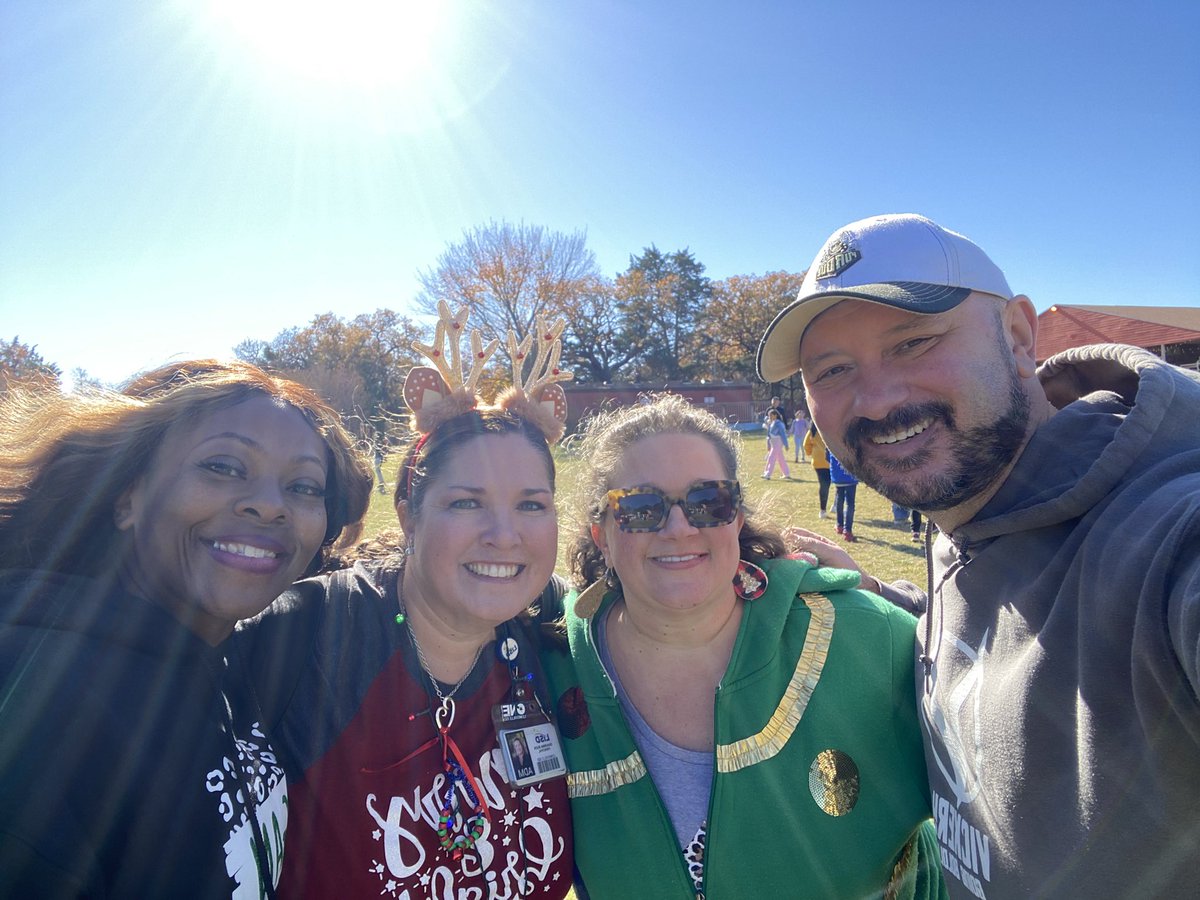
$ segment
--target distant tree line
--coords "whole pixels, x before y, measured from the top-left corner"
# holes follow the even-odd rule
[[[22,343],[18,335],[10,341],[0,338],[0,398],[13,388],[19,386],[42,389],[60,389],[62,372],[58,366],[45,360],[35,346]]]
[[[584,232],[561,233],[530,224],[492,221],[465,231],[461,239],[448,245],[433,265],[417,274],[422,288],[413,304],[416,314],[435,318],[438,302],[471,307],[471,325],[501,339],[511,329],[522,339],[540,318],[566,320],[562,366],[573,371],[578,382],[635,382],[663,385],[669,382],[709,380],[755,381],[754,362],[759,338],[775,314],[797,294],[803,273],[776,272],[711,281],[689,248],[666,252],[652,244],[630,258],[628,268],[610,278],[601,274]],[[405,407],[401,391],[409,367],[422,361],[411,345],[432,338],[432,325],[384,308],[346,319],[330,313],[319,314],[306,325],[286,328],[269,340],[249,338],[233,349],[236,356],[306,383],[328,399],[367,440],[394,432]],[[59,386],[62,372],[17,339],[0,342],[0,391],[14,378]],[[502,342],[483,390],[511,377],[506,344]],[[780,394],[795,404],[800,396],[797,382],[761,388],[762,395]],[[94,383],[85,372],[76,371],[75,382]]]
[[[630,258],[628,269],[610,278],[603,276],[581,230],[567,234],[530,224],[492,221],[465,231],[460,241],[450,244],[431,267],[417,273],[422,289],[413,303],[417,313],[435,317],[438,301],[471,307],[471,324],[490,336],[504,336],[511,328],[520,340],[532,330],[538,317],[565,319],[563,366],[575,372],[576,381],[597,383],[627,381],[656,384],[703,380],[755,380],[754,361],[759,339],[774,315],[797,293],[803,273],[777,272],[712,281],[689,248],[666,252],[652,244]],[[239,358],[287,373],[317,389],[370,432],[388,433],[405,407],[400,393],[407,368],[422,361],[411,348],[413,340],[429,340],[433,328],[384,308],[347,321],[331,314],[318,315],[306,326],[284,330],[270,341],[246,340],[234,350]],[[510,364],[503,342],[485,384],[509,380]],[[799,385],[763,386],[764,396],[775,390],[796,401]]]

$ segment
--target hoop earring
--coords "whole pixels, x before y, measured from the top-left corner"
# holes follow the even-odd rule
[[[756,600],[766,592],[768,585],[768,577],[765,571],[754,563],[744,560],[739,560],[737,571],[733,579],[733,588],[737,597],[746,601]]]

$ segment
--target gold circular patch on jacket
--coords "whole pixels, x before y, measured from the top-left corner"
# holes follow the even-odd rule
[[[858,768],[848,754],[836,749],[826,749],[817,754],[810,767],[809,774],[809,789],[816,803],[827,815],[840,816],[849,813],[855,806],[859,797],[860,785]]]

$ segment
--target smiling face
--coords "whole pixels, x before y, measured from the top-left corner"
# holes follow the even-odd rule
[[[156,452],[148,472],[117,502],[116,526],[130,535],[132,550],[124,574],[129,591],[162,605],[208,643],[216,645],[231,633],[236,620],[257,614],[300,576],[320,549],[326,527],[325,493],[329,455],[323,440],[296,409],[280,406],[264,395],[215,411],[169,433]]]
[[[732,583],[740,556],[738,537],[745,515],[740,512],[730,524],[698,529],[687,522],[682,508],[677,505],[671,507],[666,525],[658,532],[622,533],[608,510],[591,530],[595,541],[620,579],[627,606],[679,611],[734,602]],[[663,433],[646,437],[628,445],[613,473],[608,489],[652,486],[672,497],[682,497],[694,482],[736,478],[736,473],[726,471],[716,450],[708,439],[699,435]]]
[[[557,555],[558,524],[550,475],[545,457],[520,433],[478,435],[462,441],[425,490],[419,513],[412,515],[404,504],[399,507],[402,528],[414,552],[406,564],[404,583],[407,604],[420,603],[453,629],[466,633],[492,628],[520,613],[548,584]]]
[[[862,480],[898,504],[926,511],[950,511],[938,524],[945,528],[967,519],[995,492],[1032,430],[1030,382],[1033,378],[1033,327],[1021,298],[1006,305],[988,295],[973,294],[958,306],[941,314],[915,314],[870,302],[845,300],[815,318],[801,340],[801,364],[810,410],[831,452]]]

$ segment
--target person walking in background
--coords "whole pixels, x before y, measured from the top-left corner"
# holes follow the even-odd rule
[[[769,480],[776,466],[780,468],[784,477],[790,479],[791,475],[786,459],[786,452],[788,440],[787,431],[783,423],[781,416],[774,408],[768,411],[765,426],[767,433],[767,450],[763,478]]]
[[[374,447],[374,467],[377,489],[380,494],[386,493],[386,484],[382,468],[385,457],[381,437]]]
[[[837,458],[827,448],[826,453],[828,459],[830,480],[835,489],[836,532],[849,544],[858,541],[853,532],[853,526],[858,479],[844,468]]]
[[[804,446],[804,440],[809,427],[809,423],[803,407],[798,407],[789,429],[793,440],[794,462],[801,463],[806,462]]]
[[[814,423],[811,423],[804,441],[804,449],[808,456],[818,480],[819,518],[823,519],[827,517],[827,510],[830,485],[830,472],[826,446]]]
[[[920,510],[915,506],[911,509],[901,503],[892,503],[892,521],[900,528],[907,526],[912,529],[912,544],[920,544]]]
[[[773,396],[770,401],[770,405],[768,409],[768,414],[772,411],[776,412],[786,428],[788,425],[788,420],[779,396]]]
[[[892,506],[894,523],[899,526],[909,525],[911,529],[911,541],[918,544],[921,539],[922,515],[918,508],[907,508],[901,504],[893,502]]]
[[[921,543],[922,519],[922,514],[918,508],[911,509],[911,541],[914,543]]]

